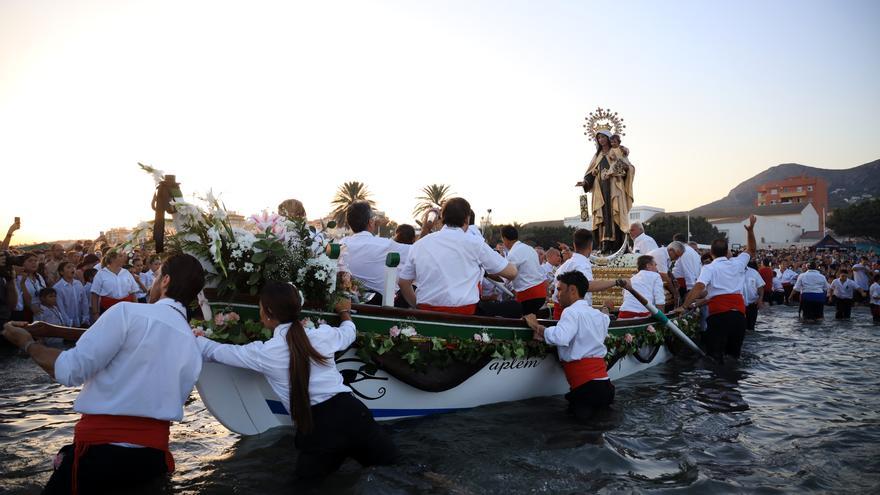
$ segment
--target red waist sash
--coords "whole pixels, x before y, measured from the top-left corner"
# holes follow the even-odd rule
[[[564,308],[562,307],[561,303],[557,302],[553,305],[553,310],[552,319],[557,321],[561,319],[561,316]]]
[[[90,446],[115,443],[128,443],[164,451],[168,473],[174,472],[175,467],[173,457],[169,449],[170,422],[145,417],[83,414],[74,431],[74,461],[72,475],[73,494],[77,493],[77,473],[79,460],[87,451]]]
[[[682,277],[678,277],[680,278],[676,278],[676,282],[679,289],[686,289],[686,279]]]
[[[542,282],[525,290],[517,292],[514,299],[518,302],[522,302],[534,299],[545,299],[547,294],[547,281]]]
[[[575,361],[562,363],[565,374],[572,390],[589,381],[608,377],[605,359],[597,357],[585,358]]]
[[[618,315],[618,319],[637,318],[642,318],[651,316],[650,312],[641,312],[623,311],[619,311]]]
[[[473,315],[476,313],[477,305],[475,304],[454,307],[450,306],[436,306],[425,304],[418,304],[417,308],[421,310],[440,312],[457,314],[468,315]]]
[[[720,295],[717,295],[711,298],[708,303],[709,316],[719,313],[730,311],[738,311],[745,314],[745,303],[742,294],[724,294]]]
[[[118,299],[112,298],[108,296],[100,296],[99,304],[101,309],[105,311],[114,305],[120,302],[135,302],[136,300],[134,294],[129,294],[126,298]]]

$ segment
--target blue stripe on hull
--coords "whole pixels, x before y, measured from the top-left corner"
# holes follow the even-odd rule
[[[448,413],[460,410],[460,408],[437,408],[433,409],[371,409],[372,415],[377,418],[420,416]],[[272,413],[284,416],[289,416],[289,412],[280,401],[267,399],[266,402],[269,408]]]

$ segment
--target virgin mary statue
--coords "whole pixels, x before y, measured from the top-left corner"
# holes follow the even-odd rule
[[[604,253],[616,252],[625,240],[625,233],[629,228],[629,212],[633,203],[633,182],[635,171],[627,156],[626,148],[620,146],[612,147],[612,133],[606,130],[598,130],[595,134],[597,151],[587,169],[583,182],[583,190],[592,196],[591,206],[592,224],[594,239],[594,245]]]

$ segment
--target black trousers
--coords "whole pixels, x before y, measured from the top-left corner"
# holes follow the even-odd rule
[[[375,422],[368,408],[349,393],[341,393],[311,408],[314,425],[314,430],[307,434],[297,431],[295,438],[295,445],[299,452],[296,469],[297,477],[301,479],[312,479],[325,477],[337,470],[347,457],[351,457],[364,466],[393,464],[398,456],[398,450],[385,430]]]
[[[880,323],[880,305],[876,304],[870,304],[870,308],[874,323]]]
[[[701,339],[705,346],[706,353],[720,362],[725,354],[729,355],[735,358],[739,358],[741,354],[741,349],[744,338],[746,326],[746,318],[744,314],[738,311],[727,311],[710,315],[707,319],[707,330],[703,335]]]
[[[758,310],[757,303],[751,303],[746,308],[746,330],[751,331],[755,331],[756,322],[758,314]]]
[[[785,296],[784,292],[779,292],[773,291],[770,297],[770,303],[772,304],[781,305],[785,304]]]
[[[802,315],[804,319],[816,320],[817,319],[824,319],[824,302],[808,301],[801,301],[801,305]]]
[[[836,310],[835,319],[851,319],[851,311],[853,304],[853,299],[836,298]]]
[[[148,448],[130,448],[107,444],[91,446],[79,461],[78,477],[78,494],[113,494],[124,493],[139,485],[154,483],[159,487],[167,472],[164,451]],[[56,458],[56,467],[42,493],[46,495],[71,493],[74,455],[74,445],[63,446]]]
[[[569,410],[578,420],[585,421],[590,419],[597,410],[606,408],[613,402],[615,394],[615,388],[610,380],[591,380],[567,393],[565,396],[569,403]]]

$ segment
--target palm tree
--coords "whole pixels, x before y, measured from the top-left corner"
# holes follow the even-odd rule
[[[346,221],[346,213],[349,206],[356,201],[367,201],[371,207],[376,204],[373,200],[369,199],[370,193],[364,183],[356,181],[350,181],[343,184],[339,187],[331,203],[334,207],[330,214],[339,226],[347,226]]]
[[[448,199],[451,194],[449,185],[445,184],[430,184],[421,190],[422,196],[415,197],[419,201],[413,212],[414,217],[418,219],[427,211],[433,208],[440,208],[444,202]]]

